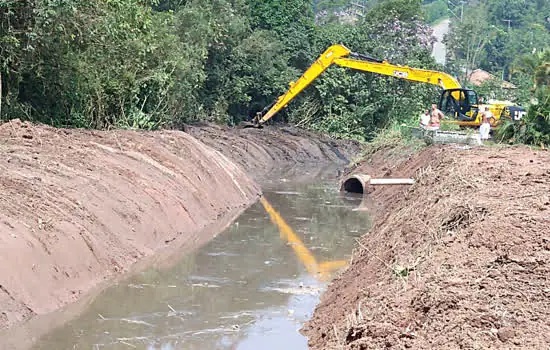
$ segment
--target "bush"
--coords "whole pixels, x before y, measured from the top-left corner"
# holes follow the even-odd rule
[[[550,145],[550,88],[546,88],[538,91],[536,95],[538,103],[530,106],[527,116],[519,123],[508,121],[500,126],[496,134],[498,140],[513,143],[522,143],[540,146]]]

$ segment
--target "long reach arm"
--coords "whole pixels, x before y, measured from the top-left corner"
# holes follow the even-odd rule
[[[395,65],[363,55],[352,53],[349,49],[342,45],[333,45],[327,49],[297,81],[290,83],[290,88],[285,94],[281,96],[271,105],[259,113],[256,122],[260,125],[265,123],[281,110],[303,90],[333,64],[361,71],[396,77],[396,78],[437,85],[445,89],[450,89],[461,88],[460,84],[454,77],[442,72],[412,68],[405,66]],[[350,56],[354,58],[347,58]]]

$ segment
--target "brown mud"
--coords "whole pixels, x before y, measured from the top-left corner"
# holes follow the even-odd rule
[[[324,295],[312,318],[303,330],[312,349],[379,349],[383,348],[442,349],[466,348],[470,349],[511,348],[535,349],[549,348],[550,336],[550,154],[545,151],[534,151],[526,147],[460,149],[456,147],[433,146],[415,154],[403,149],[378,152],[371,159],[350,171],[378,176],[415,177],[418,183],[411,187],[383,187],[369,190],[371,198],[379,204],[373,228],[359,241],[351,267],[335,280]]]
[[[190,249],[218,233],[204,229],[214,223],[236,215],[258,199],[261,190],[249,176],[261,177],[279,166],[295,162],[306,164],[343,159],[358,151],[356,143],[346,148],[315,135],[290,135],[284,131],[269,129],[257,131],[228,129],[207,125],[189,127],[189,133],[174,131],[153,132],[65,130],[15,121],[0,125],[0,329],[10,328],[38,315],[49,313],[77,300],[103,281],[122,275],[138,262],[167,250]]]

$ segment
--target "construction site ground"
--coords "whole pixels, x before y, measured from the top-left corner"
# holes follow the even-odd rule
[[[167,131],[152,132],[67,130],[14,121],[0,125],[0,328],[6,330],[83,298],[93,288],[122,275],[151,257],[186,253],[204,244],[260,196],[261,190],[254,180],[276,176],[279,168],[290,167],[301,171],[325,163],[346,163],[359,155],[361,147],[355,142],[338,141],[290,127],[239,130],[205,124],[186,127],[185,132]],[[337,277],[324,294],[312,318],[302,330],[313,349],[359,349],[402,348],[425,349],[549,348],[550,340],[550,153],[525,147],[475,147],[437,144],[418,151],[406,148],[381,149],[348,170],[346,174],[363,173],[378,177],[416,178],[415,186],[369,188],[366,202],[376,223],[358,242],[350,267]]]
[[[367,160],[351,169],[349,173],[364,173],[382,177],[414,177],[417,183],[411,187],[369,188],[369,201],[375,202],[375,225],[358,243],[350,268],[336,278],[322,297],[313,317],[303,330],[312,349],[459,349],[548,349],[550,340],[550,153],[525,147],[462,147],[450,146],[430,146],[418,153],[404,149],[388,149],[379,151]]]

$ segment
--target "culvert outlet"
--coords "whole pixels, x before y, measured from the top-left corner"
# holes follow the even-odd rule
[[[361,174],[357,174],[350,177],[344,181],[341,187],[341,192],[362,194],[366,193],[367,186],[372,185],[413,185],[416,181],[413,179],[391,179],[387,178],[379,179],[372,179],[369,175]]]
[[[351,193],[364,194],[369,183],[371,178],[369,175],[359,174],[358,175],[354,175],[344,181],[341,187],[341,191],[344,192]]]

